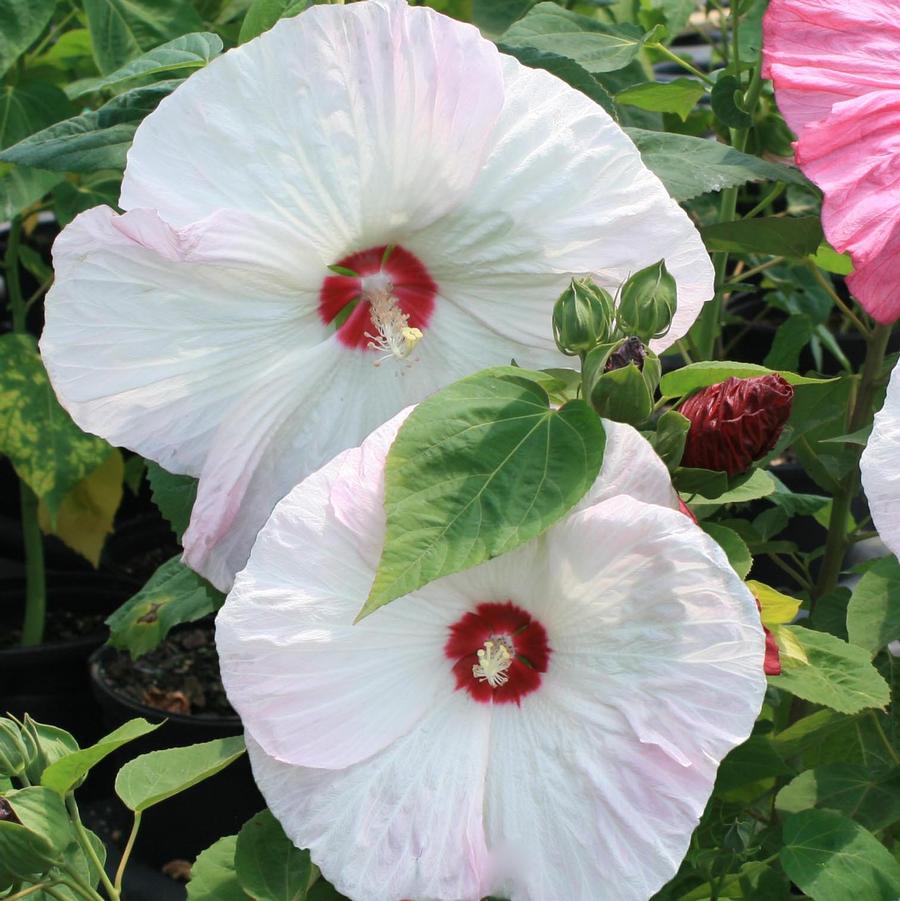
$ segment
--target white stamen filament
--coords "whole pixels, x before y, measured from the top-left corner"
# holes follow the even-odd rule
[[[385,357],[392,356],[398,359],[406,359],[424,335],[420,329],[408,327],[409,317],[401,308],[390,282],[383,278],[372,277],[363,281],[363,298],[370,303],[370,313],[372,321],[378,331],[378,335],[366,334],[370,340],[368,346],[373,349],[384,351]]]
[[[512,657],[509,650],[502,640],[487,640],[482,649],[477,650],[478,663],[472,667],[473,676],[479,681],[487,681],[490,686],[494,688],[506,684],[509,678],[507,674],[512,662]]]

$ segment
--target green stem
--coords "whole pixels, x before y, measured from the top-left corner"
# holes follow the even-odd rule
[[[669,60],[678,64],[687,71],[703,81],[708,86],[714,85],[714,81],[707,75],[660,43],[648,45],[648,48],[656,51]]]
[[[74,795],[70,793],[66,797],[66,806],[75,830],[76,838],[80,846],[97,871],[110,901],[119,901],[120,896],[107,874],[103,863],[100,859],[81,820],[80,815]]]
[[[826,279],[816,264],[810,263],[809,267],[814,277],[822,288],[828,293],[834,303],[848,320],[850,321],[863,337],[868,338],[871,330],[860,320],[854,312],[843,300],[837,293],[829,279]]]
[[[870,715],[873,723],[879,736],[895,765],[900,765],[900,757],[887,737],[878,718],[877,712],[872,711]]]
[[[117,893],[121,893],[124,875],[128,860],[133,850],[134,844],[139,830],[141,819],[141,813],[135,811],[133,825],[121,858],[115,877],[114,889]]]
[[[33,646],[41,643],[44,637],[46,618],[46,585],[44,565],[43,538],[38,519],[38,499],[30,487],[20,480],[19,484],[22,532],[24,544],[26,576],[25,607],[21,641],[22,646]]]
[[[847,445],[848,451],[855,453],[854,472],[839,484],[833,498],[832,507],[823,559],[814,595],[813,601],[834,590],[840,576],[848,543],[847,526],[851,505],[858,492],[859,486],[858,462],[862,449],[857,445]],[[857,392],[847,426],[848,434],[858,431],[868,419],[891,332],[891,326],[878,325],[872,330],[867,341],[867,350]]]
[[[53,884],[51,883],[38,883],[21,890],[12,895],[4,896],[3,901],[18,901],[40,891],[49,891]]]

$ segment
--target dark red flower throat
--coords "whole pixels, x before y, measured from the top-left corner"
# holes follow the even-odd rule
[[[390,296],[395,301],[400,313],[406,317],[408,327],[425,331],[434,310],[437,286],[420,260],[401,246],[380,246],[350,254],[337,262],[334,268],[351,271],[357,275],[336,274],[325,278],[320,289],[319,312],[321,319],[327,324],[336,323],[338,339],[348,347],[368,349],[374,336],[378,336],[379,330],[371,315],[372,305],[366,295],[366,282],[375,276],[382,275],[390,287]]]
[[[482,603],[451,626],[445,649],[445,656],[452,661],[457,688],[467,690],[474,700],[483,703],[519,703],[522,697],[534,691],[540,686],[543,674],[547,672],[551,652],[545,628],[520,607],[509,601]]]

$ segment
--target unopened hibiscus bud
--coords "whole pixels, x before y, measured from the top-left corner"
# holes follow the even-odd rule
[[[646,342],[663,336],[668,332],[676,310],[677,301],[675,281],[666,268],[663,260],[635,273],[623,284],[617,312],[619,324],[623,331],[637,336]]]
[[[744,379],[731,377],[723,382],[706,388],[687,399],[678,411],[691,422],[682,462],[682,466],[723,471],[733,476],[745,472],[753,462],[768,453],[775,445],[789,417],[794,393],[793,387],[778,374]]]
[[[25,769],[27,764],[27,751],[22,741],[18,727],[14,721],[5,717],[0,719],[0,776],[12,777],[20,775]]]
[[[612,297],[602,288],[586,278],[573,280],[556,302],[553,313],[553,327],[555,340],[560,350],[567,355],[576,355],[586,352],[598,344],[608,340],[613,319],[614,303]]]
[[[647,419],[653,411],[656,390],[660,377],[660,365],[657,356],[646,348],[638,338],[631,337],[601,345],[588,353],[583,364],[583,374],[590,402],[602,417],[635,425]]]

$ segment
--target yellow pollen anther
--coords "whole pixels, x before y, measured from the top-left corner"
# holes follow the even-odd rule
[[[506,684],[509,678],[507,673],[512,663],[512,657],[504,642],[492,640],[485,641],[484,648],[477,650],[478,663],[472,667],[473,676],[479,681],[487,681],[490,686],[494,688]]]
[[[369,301],[371,319],[377,330],[378,335],[365,334],[370,340],[367,347],[385,352],[385,357],[392,356],[398,359],[406,359],[424,335],[418,328],[408,327],[409,317],[401,308],[390,283],[382,280],[364,292],[364,298]]]

